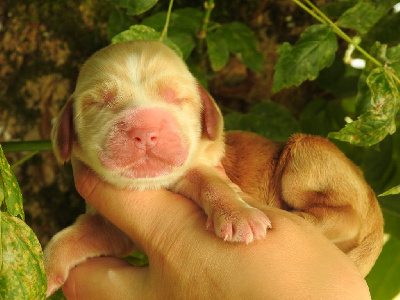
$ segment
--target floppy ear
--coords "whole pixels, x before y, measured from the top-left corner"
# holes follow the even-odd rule
[[[223,126],[223,120],[222,115],[218,107],[213,99],[209,93],[198,83],[198,87],[201,99],[202,105],[202,136],[207,138],[211,140],[215,140],[222,134]]]
[[[57,159],[61,164],[69,160],[71,156],[74,136],[73,115],[73,105],[74,99],[70,97],[67,102],[64,106],[57,118],[52,130],[52,134],[51,134],[54,153]]]

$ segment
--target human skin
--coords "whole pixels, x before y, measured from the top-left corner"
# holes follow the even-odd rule
[[[149,259],[149,267],[134,267],[121,259],[109,257],[94,258],[73,268],[63,289],[68,299],[249,299],[370,299],[368,287],[365,281],[349,258],[306,221],[295,215],[285,211],[265,206],[255,201],[250,204],[265,212],[273,225],[273,229],[269,230],[265,239],[247,245],[240,243],[229,243],[217,238],[213,232],[205,230],[206,218],[204,213],[196,204],[180,195],[164,190],[150,190],[142,192],[118,189],[102,181],[91,170],[73,160],[75,184],[78,191],[85,200],[135,241],[147,255]]]

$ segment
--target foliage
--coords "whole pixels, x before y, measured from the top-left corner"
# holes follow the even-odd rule
[[[391,299],[400,292],[400,266],[399,262],[400,244],[400,135],[395,129],[399,125],[400,49],[398,27],[400,20],[400,13],[395,13],[392,8],[399,0],[344,0],[331,1],[320,9],[308,0],[291,0],[322,24],[308,26],[293,45],[285,41],[278,50],[279,58],[275,66],[273,93],[311,80],[328,97],[310,101],[302,110],[297,119],[281,105],[270,102],[256,104],[246,112],[232,112],[224,116],[226,129],[237,129],[253,131],[274,140],[283,141],[296,132],[315,134],[330,138],[357,164],[361,167],[367,180],[379,197],[385,220],[385,232],[390,235],[381,255],[367,279],[373,299]],[[206,86],[208,77],[225,67],[232,55],[238,57],[247,68],[255,72],[261,71],[263,66],[263,56],[258,50],[257,38],[248,26],[241,22],[219,23],[210,18],[214,7],[214,0],[207,0],[204,10],[189,7],[172,10],[172,0],[167,11],[151,10],[157,4],[158,0],[110,0],[111,7],[107,31],[111,43],[130,40],[155,40],[162,41],[178,53],[187,63],[200,82]],[[0,198],[1,208],[1,251],[2,265],[0,281],[0,293],[21,293],[29,293],[31,299],[41,297],[45,285],[40,250],[33,235],[23,222],[22,201],[17,184],[5,159],[1,156]],[[21,280],[32,280],[22,285],[28,289],[16,291],[6,284],[15,274]],[[22,271],[14,264],[7,270],[4,257],[10,253],[15,256],[19,266],[29,266]],[[367,62],[365,68],[359,71],[350,66],[351,59],[362,58]],[[132,260],[138,265],[147,264],[147,258],[138,253]],[[28,256],[21,255],[23,246],[28,248]],[[10,239],[10,230],[16,232],[16,240]],[[346,48],[338,36],[347,42]],[[16,299],[20,294],[11,294]],[[30,261],[22,264],[21,259]]]
[[[306,79],[314,80],[318,75],[320,70],[331,65],[335,57],[335,52],[337,49],[337,41],[334,33],[331,27],[324,24],[309,26],[301,35],[297,43],[293,46],[286,42],[282,44],[278,51],[280,58],[276,66],[276,70],[274,78],[273,92],[281,90],[282,88],[300,84]]]
[[[0,213],[0,236],[1,240],[0,247],[0,299],[40,299],[44,298],[46,287],[46,279],[44,273],[42,254],[42,249],[34,233],[24,222],[24,212],[22,208],[22,198],[19,186],[5,157],[0,146],[0,204],[1,208]]]

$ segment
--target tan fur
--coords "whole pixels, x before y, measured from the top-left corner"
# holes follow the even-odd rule
[[[226,133],[226,151],[222,116],[212,97],[198,84],[181,59],[170,49],[161,43],[137,41],[111,45],[94,54],[84,65],[80,73],[75,90],[62,110],[54,126],[52,136],[56,156],[61,163],[73,157],[85,163],[106,181],[121,188],[130,188],[139,190],[165,188],[190,198],[202,208],[208,216],[206,227],[227,241],[248,243],[265,237],[266,230],[272,226],[264,213],[245,202],[254,198],[269,205],[288,210],[308,220],[318,228],[354,261],[364,276],[368,273],[382,247],[382,217],[375,197],[358,170],[337,148],[322,138],[295,134],[286,144],[279,144],[249,133]],[[134,243],[124,234],[103,218],[89,205],[87,213],[80,217],[75,224],[55,235],[44,251],[44,260],[48,283],[48,296],[65,282],[72,267],[88,258],[103,255],[121,256],[134,249]],[[166,128],[170,131],[163,152],[168,150],[168,143],[179,143],[179,147],[169,147],[173,152],[165,159],[178,158],[173,163],[155,160],[155,164],[163,170],[159,175],[127,175],[127,170],[136,168],[147,173],[147,168],[138,168],[139,162],[130,161],[140,150],[136,146],[136,138],[130,135],[137,130],[153,130],[152,125],[161,132]],[[142,111],[162,114],[161,120],[157,117],[139,118]],[[221,166],[221,161],[232,183],[217,171],[216,167]],[[146,143],[146,155],[154,150]],[[151,124],[150,128],[142,128],[140,124]],[[184,155],[180,154],[180,145],[186,151]],[[117,164],[120,155],[124,165]],[[146,162],[154,159],[150,156],[146,157]],[[156,150],[160,142],[157,135]]]
[[[383,241],[383,219],[379,205],[373,192],[363,178],[359,169],[334,145],[321,137],[298,134],[292,136],[286,144],[273,142],[252,133],[238,132],[226,132],[226,155],[222,161],[224,167],[229,178],[243,190],[254,198],[269,205],[291,211],[313,223],[324,235],[334,243],[354,261],[363,276],[367,275],[381,252]]]

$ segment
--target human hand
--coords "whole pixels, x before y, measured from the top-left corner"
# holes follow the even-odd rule
[[[213,232],[205,230],[206,217],[203,211],[191,201],[181,196],[165,190],[151,190],[144,192],[118,189],[100,180],[92,171],[74,161],[74,174],[77,191],[97,210],[127,234],[142,248],[149,258],[149,266],[137,268],[120,259],[108,257],[91,259],[73,269],[63,289],[68,299],[145,299],[150,298],[165,299],[176,298],[194,299],[234,299],[239,298],[262,299],[370,299],[368,288],[365,281],[349,259],[311,225],[299,217],[288,212],[265,206],[256,202],[251,204],[267,213],[273,225],[266,238],[248,245],[236,243],[227,243],[217,238]]]

